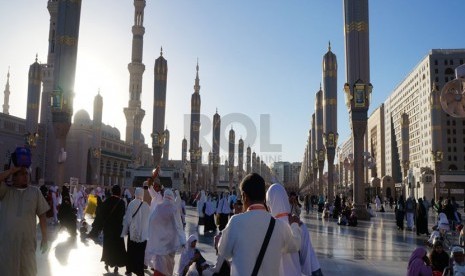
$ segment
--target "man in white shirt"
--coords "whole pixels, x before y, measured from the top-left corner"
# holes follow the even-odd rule
[[[265,183],[263,179],[260,175],[254,173],[246,176],[241,182],[240,187],[245,212],[232,217],[226,227],[222,232],[222,236],[218,250],[218,254],[231,262],[231,275],[251,275],[264,240],[265,235],[269,226],[271,217],[266,208],[265,203]],[[289,224],[277,219],[273,230],[261,264],[258,271],[257,275],[280,275],[281,267],[281,258],[283,253],[297,252],[300,248],[301,240],[301,230],[299,226],[299,219],[294,216],[289,218]],[[244,229],[248,232],[245,234]]]

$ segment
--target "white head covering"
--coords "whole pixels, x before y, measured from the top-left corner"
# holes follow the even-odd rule
[[[183,275],[185,267],[187,266],[194,256],[195,254],[195,248],[191,248],[191,243],[194,241],[198,241],[198,238],[196,234],[191,234],[193,235],[190,235],[186,243],[186,245],[181,255],[178,268],[178,275]]]
[[[271,215],[275,216],[282,213],[287,213],[289,214],[291,210],[287,193],[282,185],[276,183],[272,185],[271,185],[266,194],[266,198],[267,204],[270,209]]]
[[[181,246],[185,244],[185,236],[182,227],[179,229],[176,219],[178,219],[176,206],[174,204],[174,194],[169,188],[164,190],[163,202],[157,206],[150,216],[148,229],[149,234],[145,257],[147,264],[154,260],[155,255],[166,255],[174,253],[181,248]]]
[[[137,187],[135,191],[135,198],[142,200],[143,200],[144,196],[144,190],[142,188],[138,187]]]

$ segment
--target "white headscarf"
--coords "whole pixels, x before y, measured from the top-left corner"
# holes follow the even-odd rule
[[[182,220],[177,214],[177,209],[174,203],[174,193],[169,188],[164,190],[163,202],[157,206],[150,216],[148,229],[149,233],[145,256],[146,263],[149,265],[156,255],[166,255],[174,253],[180,249],[185,243],[185,236],[182,227],[179,229],[180,224],[176,222],[177,219]]]
[[[320,265],[313,248],[308,230],[304,223],[301,226],[301,245],[300,254],[298,253],[283,254],[282,261],[282,266],[283,271],[282,275],[301,275],[302,272],[305,275],[311,275],[313,271],[320,269]],[[271,214],[275,217],[278,216],[278,220],[284,221],[288,224],[288,216],[285,214],[289,214],[291,210],[287,193],[283,186],[280,184],[276,183],[271,185],[266,194],[267,205],[270,209]]]
[[[194,257],[195,253],[195,246],[193,249],[190,244],[194,241],[198,241],[198,238],[196,234],[191,234],[193,235],[190,235],[186,243],[186,245],[181,255],[179,263],[178,271],[178,275],[183,275],[184,268],[189,264],[190,260]]]
[[[228,214],[232,213],[231,212],[231,210],[229,202],[229,192],[224,192],[218,204],[217,213]]]
[[[280,214],[285,213],[289,214],[291,210],[287,193],[282,185],[276,183],[272,185],[271,185],[266,194],[266,198],[267,204],[270,209],[272,216],[276,216]]]

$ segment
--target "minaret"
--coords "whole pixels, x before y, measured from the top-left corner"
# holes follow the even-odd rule
[[[229,191],[232,191],[233,185],[234,171],[235,155],[234,157],[235,151],[235,133],[232,127],[231,126],[231,130],[229,132],[229,144],[228,151],[229,169],[228,168],[229,175]]]
[[[41,66],[37,60],[37,54],[34,64],[30,65],[28,77],[28,91],[27,102],[26,125],[26,131],[31,134],[38,132],[39,106],[40,97],[41,89],[41,76],[42,78]]]
[[[159,165],[162,154],[162,149],[164,149],[164,143],[166,143],[166,137],[163,136],[163,129],[165,125],[166,94],[167,82],[167,73],[168,69],[167,64],[167,60],[163,56],[163,50],[161,47],[160,57],[156,59],[154,69],[154,93],[153,116],[153,129],[152,138],[153,158],[155,166]],[[162,158],[165,160],[165,157]]]
[[[56,170],[55,183],[61,186],[64,182],[64,163],[66,159],[65,149],[66,147],[66,139],[71,123],[71,119],[73,112],[74,89],[79,32],[81,7],[81,1],[58,1],[56,31],[56,40],[54,49],[52,106],[51,110],[53,127],[56,140],[55,155],[57,158],[58,164]]]
[[[240,183],[241,182],[244,175],[243,174],[243,169],[244,171],[243,164],[244,144],[243,139],[241,138],[240,137],[238,144],[238,183]]]
[[[169,150],[170,134],[169,130],[166,128],[163,135],[164,135],[163,155],[163,165],[166,166],[167,166],[169,158]]]
[[[213,153],[210,151],[208,155],[208,171],[207,176],[208,174],[206,185],[207,183],[207,190],[212,191],[212,167],[213,157]]]
[[[185,164],[186,164],[187,158],[187,139],[185,138],[183,138],[182,143],[182,163]]]
[[[246,174],[250,174],[252,172],[251,169],[251,149],[249,145],[246,150]]]
[[[224,165],[225,170],[224,171],[224,179],[225,181],[229,181],[229,176],[228,171],[229,165],[228,160],[225,160]]]
[[[40,123],[45,125],[45,133],[42,134],[44,141],[43,168],[43,174],[44,182],[48,184],[52,183],[55,179],[57,158],[56,147],[54,131],[52,122],[51,105],[51,95],[54,89],[53,73],[57,40],[58,0],[48,0],[47,7],[50,15],[47,64],[42,64],[42,77],[43,87],[41,99],[40,118]]]
[[[370,82],[369,51],[369,17],[368,0],[344,0],[345,41],[346,73],[346,82],[344,86],[344,91],[346,95],[346,103],[351,121],[353,147],[354,165],[353,198],[354,208],[358,218],[364,220],[369,220],[370,217],[366,209],[365,201],[364,180],[364,137],[366,132],[368,116],[367,113],[369,108],[372,86]]]
[[[197,60],[196,72],[196,76],[194,88],[194,92],[191,98],[191,113],[190,136],[190,148],[189,153],[190,151],[191,171],[191,177],[195,176],[197,174],[197,170],[199,155],[199,133],[201,124],[200,121],[200,115],[201,99],[199,91],[200,91],[199,76],[199,66]],[[198,184],[193,182],[191,178],[191,193],[196,191],[192,191],[192,184]],[[196,190],[199,187],[195,186]]]
[[[328,162],[328,201],[332,204],[334,196],[334,162],[338,138],[337,127],[337,62],[336,55],[331,52],[331,46],[329,42],[328,48],[328,52],[324,55],[323,62],[323,125],[324,141],[326,149],[326,154]]]
[[[325,150],[323,140],[323,93],[320,85],[320,90],[316,93],[315,106],[315,121],[316,137],[315,135],[316,143],[316,150],[317,156],[316,154],[318,165],[318,195],[324,195],[323,178],[323,172],[325,160]]]
[[[189,188],[187,187],[186,186],[190,180],[191,179],[188,179],[189,172],[187,158],[187,139],[184,137],[182,141],[182,158],[181,156],[182,161],[183,177],[183,181],[184,189],[185,189]]]
[[[103,103],[103,99],[100,94],[100,89],[97,94],[94,98],[93,111],[93,141],[91,151],[91,176],[90,183],[96,185],[100,184],[100,177],[101,173],[100,170],[101,150],[102,128]]]
[[[256,161],[256,173],[261,174],[261,160],[259,156],[257,156]]]
[[[145,110],[141,109],[141,102],[142,82],[143,74],[145,70],[145,66],[142,62],[143,48],[143,36],[145,32],[145,29],[143,25],[144,11],[146,4],[146,0],[134,0],[135,13],[134,16],[134,24],[132,28],[133,39],[132,40],[132,52],[131,63],[128,64],[128,68],[130,76],[129,85],[129,98],[128,107],[124,108],[124,112],[126,119],[126,142],[133,145],[133,157],[136,164],[141,164],[142,162],[140,154],[142,144],[141,135],[141,127],[142,121],[145,115]],[[161,131],[163,131],[164,124],[163,123]]]
[[[216,113],[213,117],[213,137],[212,141],[213,149],[212,147],[213,163],[213,190],[216,191],[216,188],[218,184],[218,170],[220,162],[220,154],[219,156],[220,149],[220,145],[221,123],[221,118],[216,109]]]
[[[8,115],[9,113],[9,102],[10,88],[9,81],[10,73],[8,68],[7,79],[7,81],[5,86],[4,95],[3,113]]]
[[[251,163],[252,166],[251,171],[252,173],[256,173],[258,172],[257,169],[257,163],[256,154],[254,151],[252,154],[252,163],[251,161],[252,165]]]

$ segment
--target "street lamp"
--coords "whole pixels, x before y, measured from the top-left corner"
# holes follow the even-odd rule
[[[363,154],[364,150],[364,136],[366,132],[368,118],[367,115],[373,87],[370,83],[366,84],[362,80],[358,79],[352,86],[347,83],[344,86],[346,105],[350,114],[353,139],[354,173],[353,194],[354,206],[357,216],[361,219],[371,219],[364,203],[364,187],[363,183],[364,167],[364,158]]]

